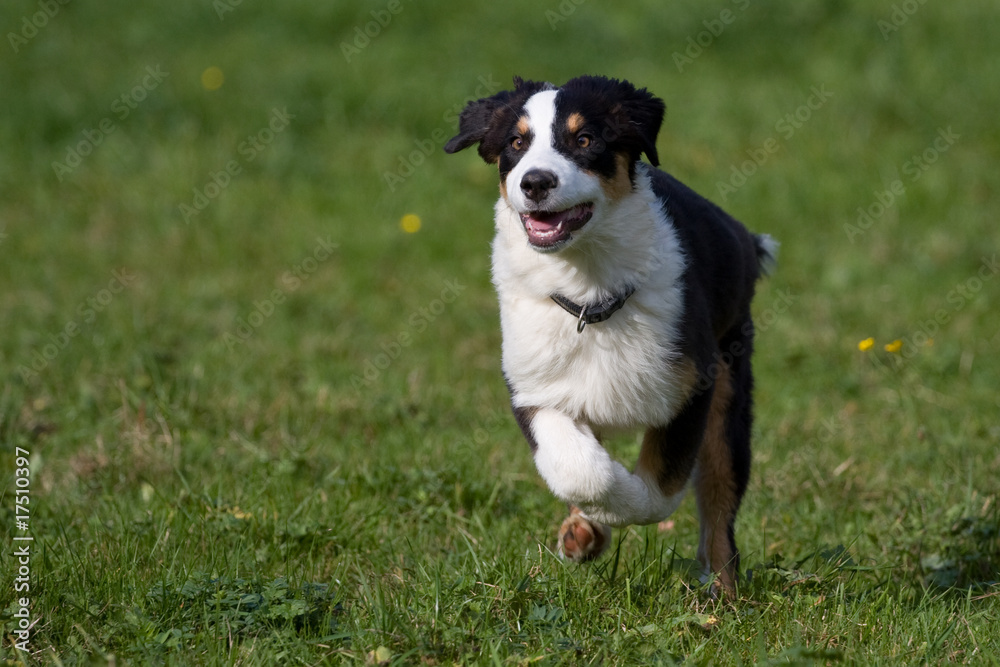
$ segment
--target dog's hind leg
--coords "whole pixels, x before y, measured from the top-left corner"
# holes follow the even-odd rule
[[[709,417],[694,477],[694,484],[700,518],[700,537],[698,557],[706,572],[716,574],[713,593],[718,594],[720,589],[733,590],[739,567],[739,554],[736,546],[734,529],[736,514],[749,479],[750,463],[751,402],[752,380],[750,365],[750,337],[744,339],[746,353],[737,357],[731,365],[724,364],[715,385]]]

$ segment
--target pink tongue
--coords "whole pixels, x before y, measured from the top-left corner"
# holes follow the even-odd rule
[[[557,227],[559,222],[552,222],[540,220],[532,216],[529,219],[529,223],[531,230],[538,232],[547,232]]]
[[[569,209],[557,212],[546,212],[538,211],[527,214],[522,214],[522,221],[529,237],[536,246],[551,246],[569,237],[571,233],[583,226],[590,217],[590,211],[579,205]]]
[[[532,226],[540,231],[545,231],[553,228],[568,218],[576,209],[575,208],[553,213],[545,212],[530,213],[528,217],[532,224]]]

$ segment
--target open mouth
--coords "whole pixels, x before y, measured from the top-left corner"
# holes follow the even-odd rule
[[[593,213],[593,203],[588,202],[560,211],[531,211],[519,214],[531,245],[541,249],[551,249],[569,239],[573,232],[583,227],[590,219]]]

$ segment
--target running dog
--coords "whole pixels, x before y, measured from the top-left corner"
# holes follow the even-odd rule
[[[658,168],[657,137],[666,108],[661,100],[625,81],[584,75],[559,86],[514,78],[514,89],[469,103],[460,115],[459,130],[443,149],[451,154],[477,144],[480,157],[499,168],[500,194],[495,210],[492,275],[499,298],[502,335],[502,365],[516,419],[533,452],[536,467],[553,493],[571,508],[557,535],[560,554],[577,561],[595,558],[610,544],[611,526],[658,523],[678,508],[690,480],[694,488],[700,517],[699,561],[714,579],[714,590],[734,588],[739,562],[733,524],[749,478],[752,393],[751,356],[754,332],[750,306],[757,280],[773,266],[777,244],[766,235],[753,235],[739,221]],[[602,434],[642,429],[645,433],[634,473],[612,458],[601,444]]]

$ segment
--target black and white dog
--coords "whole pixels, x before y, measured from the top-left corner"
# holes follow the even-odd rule
[[[757,279],[773,261],[777,245],[768,237],[750,234],[740,223],[660,169],[655,142],[666,110],[661,99],[624,81],[584,75],[559,86],[514,78],[515,88],[468,104],[461,115],[459,132],[444,148],[450,154],[478,143],[481,158],[499,167],[500,197],[495,206],[496,235],[493,245],[493,281],[499,294],[504,368],[516,419],[532,449],[538,470],[556,496],[569,504],[571,513],[559,530],[559,549],[568,559],[583,560],[598,556],[610,542],[610,527],[659,522],[675,511],[692,479],[701,520],[699,559],[721,587],[732,588],[739,565],[733,524],[750,472],[753,322],[749,311]],[[600,442],[603,433],[638,428],[646,429],[637,465],[633,473],[611,458]],[[653,167],[639,161],[644,152]]]

